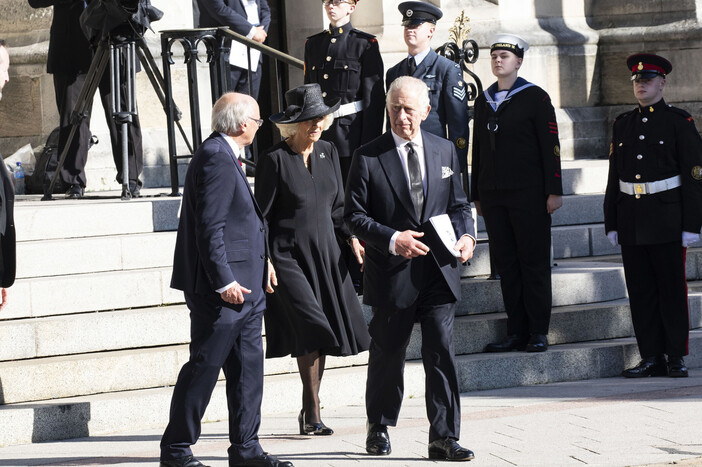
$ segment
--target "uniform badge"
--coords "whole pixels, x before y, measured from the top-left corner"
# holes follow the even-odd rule
[[[644,66],[643,66],[642,62],[639,62],[638,66],[638,70],[640,71],[643,70]]]
[[[464,149],[466,146],[466,139],[462,137],[459,137],[456,141],[456,146],[460,149]]]
[[[454,174],[453,170],[449,167],[446,166],[442,166],[442,179],[448,178]]]
[[[554,154],[556,157],[560,157],[560,149],[559,145],[555,145],[557,146],[554,146]]]
[[[409,9],[405,11],[407,12],[405,13],[408,18],[412,16],[413,14],[413,10]]]
[[[326,157],[325,152],[324,154],[323,152],[319,154],[319,158],[322,159],[324,159]]]
[[[651,105],[649,108],[649,112],[653,113],[654,111],[654,109]]]
[[[693,179],[697,181],[698,181],[702,180],[702,166],[697,165],[692,168],[691,173]]]
[[[453,96],[460,101],[463,101],[466,97],[466,88],[462,87],[455,86],[452,88],[453,94]]]

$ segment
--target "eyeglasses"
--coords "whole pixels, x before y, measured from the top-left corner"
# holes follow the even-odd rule
[[[351,3],[350,1],[344,0],[322,0],[323,6],[327,7],[331,5],[337,7],[344,3]]]
[[[248,118],[256,123],[259,129],[263,124],[264,122],[264,120],[260,118],[257,119],[252,117],[248,117]]]

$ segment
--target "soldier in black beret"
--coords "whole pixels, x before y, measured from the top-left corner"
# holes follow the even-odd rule
[[[702,140],[689,113],[665,103],[663,96],[667,76],[672,70],[671,62],[660,56],[651,54],[636,54],[627,58],[627,65],[632,74],[633,90],[639,106],[615,118],[610,149],[610,168],[604,204],[605,230],[613,245],[620,244],[633,323],[641,360],[637,366],[624,370],[622,375],[631,378],[655,376],[687,377],[688,373],[683,357],[688,354],[689,322],[685,266],[686,247],[699,240],[699,233],[702,226]]]
[[[435,31],[436,23],[443,15],[442,11],[430,3],[418,1],[401,2],[398,8],[403,17],[404,39],[408,49],[408,57],[389,69],[386,75],[386,88],[399,76],[412,76],[424,81],[429,89],[431,109],[429,115],[421,124],[422,129],[431,133],[451,140],[455,145],[462,171],[467,165],[467,144],[468,126],[467,91],[459,65],[448,59],[437,54],[431,47],[430,43]]]
[[[550,250],[551,244],[551,214],[562,205],[562,190],[559,137],[554,108],[547,91],[517,75],[529,43],[514,34],[497,34],[491,42],[491,68],[497,80],[476,99],[473,141],[471,195],[479,215],[483,216],[489,238],[491,255],[500,277],[504,306],[508,317],[507,336],[501,341],[488,344],[485,352],[521,350],[532,352],[546,351],[552,303]]]

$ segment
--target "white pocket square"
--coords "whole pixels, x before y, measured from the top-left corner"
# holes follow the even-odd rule
[[[447,178],[453,175],[454,172],[453,171],[450,167],[442,166],[442,179]]]

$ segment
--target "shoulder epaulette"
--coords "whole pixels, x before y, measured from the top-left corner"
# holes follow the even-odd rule
[[[369,40],[375,39],[377,37],[376,36],[358,29],[354,28],[352,28],[350,32],[356,33],[356,34]]]
[[[683,109],[669,105],[667,107],[668,110],[673,112],[682,116],[683,118],[688,119],[692,116],[692,115]]]
[[[325,30],[322,31],[318,33],[316,33],[312,35],[307,37],[307,39],[309,39],[313,38],[317,36],[321,36],[327,34],[328,34],[329,31],[325,29]]]
[[[631,114],[637,110],[638,109],[633,109],[622,113],[616,117],[615,116],[615,121],[618,120],[619,120]]]

